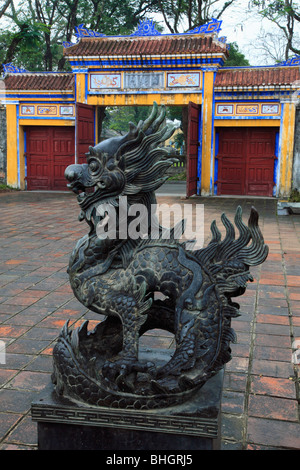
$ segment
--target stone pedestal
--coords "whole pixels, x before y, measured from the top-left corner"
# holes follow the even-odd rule
[[[33,402],[31,407],[32,419],[38,423],[38,445],[40,450],[130,450],[134,451],[143,450],[211,450],[220,448],[220,430],[221,398],[224,371],[220,371],[204,385],[192,399],[180,405],[156,410],[136,410],[86,406],[56,395],[51,384],[46,388],[37,400]]]

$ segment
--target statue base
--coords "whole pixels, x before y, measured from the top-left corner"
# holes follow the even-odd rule
[[[59,397],[56,393],[52,384],[48,385],[37,399],[31,405],[32,420],[38,423],[38,450],[45,450],[147,450],[215,450],[220,449],[220,429],[221,399],[224,371],[220,370],[215,376],[208,380],[200,390],[188,401],[182,404],[166,408],[151,410],[139,410],[108,408],[91,406],[72,401],[65,397]]]

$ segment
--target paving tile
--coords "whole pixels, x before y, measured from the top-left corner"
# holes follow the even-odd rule
[[[28,328],[24,326],[8,325],[0,325],[0,338],[4,339],[7,337],[13,338],[17,338],[24,335],[28,329]]]
[[[44,349],[49,343],[49,341],[35,340],[21,338],[21,339],[15,341],[7,347],[6,351],[9,353],[28,354],[36,354],[40,351]]]
[[[222,412],[225,413],[236,414],[241,415],[244,411],[245,393],[243,392],[236,392],[225,390],[223,390],[222,397]]]
[[[247,375],[242,373],[237,373],[228,371],[226,365],[224,379],[223,388],[226,389],[234,391],[241,391],[245,392],[247,380]]]
[[[20,413],[25,414],[30,410],[31,404],[34,399],[37,395],[37,392],[22,390],[4,389],[0,389],[0,410],[11,413]]]
[[[2,439],[9,431],[12,427],[16,425],[16,424],[22,417],[22,415],[17,413],[9,413],[1,412],[0,410],[0,439]]]
[[[263,359],[273,361],[291,362],[292,353],[292,349],[282,348],[281,349],[280,344],[278,346],[274,345],[273,347],[265,346],[255,346],[253,357],[259,359]]]
[[[22,445],[20,446],[37,445],[37,423],[33,422],[30,416],[24,416],[18,423],[5,439],[4,443],[8,446],[9,444]]]
[[[292,363],[283,362],[277,361],[271,361],[267,359],[258,359],[254,358],[252,362],[252,366],[251,373],[254,375],[258,375],[270,377],[286,378],[293,377],[294,373],[294,369]]]
[[[293,400],[282,398],[266,396],[258,395],[251,395],[249,396],[248,413],[249,416],[254,416],[264,418],[268,418],[282,420],[293,421],[298,422],[298,404],[297,400]]]
[[[256,394],[263,395],[274,396],[293,399],[296,398],[295,384],[293,380],[275,377],[252,376],[251,393]]]
[[[244,423],[245,419],[243,415],[234,415],[223,413],[221,420],[221,427],[222,439],[226,440],[230,439],[236,442],[243,442]]]
[[[298,450],[300,449],[300,444],[299,423],[292,423],[284,421],[268,419],[264,419],[253,417],[248,417],[247,440],[250,443],[260,444],[268,446]]]
[[[273,335],[260,334],[256,334],[255,339],[255,345],[268,346],[272,346],[276,345],[281,348],[290,348],[291,346],[291,340],[290,335],[285,336],[281,335],[271,334]]]
[[[9,389],[25,390],[42,391],[45,387],[50,381],[50,373],[38,372],[31,371],[25,370],[27,371],[21,371],[11,380],[3,387]]]
[[[53,360],[52,356],[40,355],[34,359],[26,366],[25,366],[24,370],[36,371],[43,372],[47,372],[52,373],[53,371]]]

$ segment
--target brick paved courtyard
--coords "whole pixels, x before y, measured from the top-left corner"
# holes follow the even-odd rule
[[[0,194],[0,339],[6,343],[6,364],[0,364],[0,450],[28,449],[37,449],[36,424],[31,421],[30,412],[31,401],[49,382],[52,369],[52,349],[59,331],[66,321],[70,318],[70,325],[78,325],[86,319],[90,320],[89,328],[93,328],[98,321],[97,316],[84,308],[74,297],[69,285],[66,271],[69,255],[77,239],[86,233],[86,225],[77,221],[78,211],[76,198],[66,193],[33,193],[15,192]],[[205,245],[210,239],[209,224],[215,219],[221,229],[220,215],[224,211],[232,221],[237,204],[242,205],[245,222],[253,203],[260,213],[260,225],[270,250],[267,261],[261,266],[252,270],[255,280],[239,300],[242,315],[232,322],[238,338],[237,343],[232,346],[233,359],[226,367],[222,406],[222,449],[235,450],[300,449],[299,404],[299,367],[292,362],[292,343],[300,337],[300,216],[276,216],[276,201],[271,199],[195,198],[186,202],[204,204],[205,216]],[[173,337],[169,334],[149,332],[144,341],[154,347],[172,347]],[[185,201],[175,197],[159,196],[159,202],[172,203]]]

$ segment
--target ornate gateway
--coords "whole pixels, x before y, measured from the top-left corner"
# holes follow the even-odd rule
[[[163,238],[163,229],[157,222],[158,236],[155,240],[146,234],[143,238],[121,238],[120,204],[126,198],[130,223],[130,207],[137,203],[144,205],[148,228],[154,224],[150,206],[156,202],[154,191],[165,181],[164,172],[174,161],[165,149],[157,146],[171,136],[174,129],[161,126],[165,118],[165,110],[154,103],[152,112],[147,120],[136,125],[129,124],[130,130],[125,136],[109,139],[89,149],[86,165],[69,165],[65,173],[69,188],[75,193],[81,210],[79,219],[87,222],[90,232],[78,242],[71,256],[68,271],[72,288],[77,299],[90,310],[106,316],[93,331],[88,331],[88,321],[79,328],[70,330],[67,323],[62,330],[53,352],[54,364],[53,380],[56,392],[76,401],[91,405],[139,409],[151,409],[179,404],[188,399],[211,377],[231,359],[230,342],[235,342],[235,334],[231,326],[231,318],[239,316],[239,305],[231,300],[245,292],[247,281],[253,281],[248,267],[258,265],[266,259],[268,252],[258,225],[258,213],[252,208],[247,227],[242,221],[241,207],[237,208],[234,222],[240,235],[236,238],[234,226],[223,213],[221,219],[227,233],[223,239],[214,221],[211,226],[212,238],[207,247],[197,250],[188,250],[185,242],[181,242],[175,237],[176,227],[171,231],[170,239]],[[176,345],[173,355],[162,365],[142,360],[139,349],[139,337],[154,327],[174,333]],[[109,217],[110,207],[117,216],[115,237],[99,236],[98,230]],[[162,293],[164,300],[157,300],[156,292]]]

